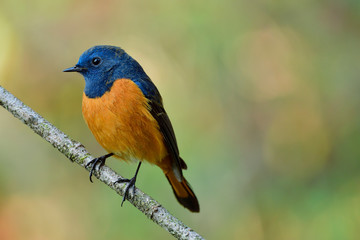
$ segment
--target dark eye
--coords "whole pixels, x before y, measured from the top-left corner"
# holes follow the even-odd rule
[[[99,65],[101,63],[101,59],[98,57],[94,57],[92,60],[92,64],[95,66]]]

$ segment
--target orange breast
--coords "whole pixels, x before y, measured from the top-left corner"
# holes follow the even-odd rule
[[[147,100],[136,84],[130,80],[126,79],[117,79],[114,83],[110,91],[105,93],[101,98],[89,98],[83,93],[82,114],[88,126],[99,143],[109,152],[113,153],[118,157],[127,161],[136,160],[145,160],[158,165],[162,159],[168,155],[164,142],[162,134],[160,133],[157,121],[153,118],[149,111]]]

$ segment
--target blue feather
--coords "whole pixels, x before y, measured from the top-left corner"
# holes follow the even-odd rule
[[[162,105],[162,100],[158,90],[151,80],[137,61],[127,54],[123,49],[114,46],[100,45],[101,46],[96,46],[89,49],[82,54],[76,66],[85,69],[80,72],[84,77],[86,82],[84,91],[87,97],[92,98],[100,97],[105,93],[110,90],[115,81],[123,78],[132,80],[141,90],[145,96],[148,99]],[[101,58],[101,64],[97,65],[97,66],[91,63],[94,58]]]

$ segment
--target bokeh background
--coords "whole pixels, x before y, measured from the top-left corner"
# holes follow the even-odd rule
[[[148,164],[142,167],[137,183],[138,187],[158,200],[176,216],[208,239],[331,239],[359,239],[360,235],[360,45],[360,1],[353,0],[303,1],[165,1],[117,1],[111,0],[49,1],[1,0],[0,5],[0,84],[73,138],[82,142],[95,157],[105,153],[97,143],[83,121],[81,113],[81,100],[84,81],[80,75],[62,73],[63,69],[74,65],[82,52],[93,45],[108,44],[120,46],[139,61],[158,87],[163,96],[166,108],[175,128],[181,153],[189,168],[185,175],[193,187],[201,203],[201,214],[192,214],[177,203],[165,178],[159,169]],[[0,239],[170,239],[170,235],[150,221],[127,202],[120,208],[121,198],[97,180],[91,185],[86,171],[68,160],[6,111],[0,108]],[[107,163],[126,178],[132,176],[137,166],[110,159]]]

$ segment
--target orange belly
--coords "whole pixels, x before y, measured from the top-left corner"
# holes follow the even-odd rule
[[[144,160],[154,164],[160,164],[161,160],[168,155],[164,142],[163,137],[159,130],[158,124],[149,111],[147,100],[136,84],[130,80],[126,79],[117,79],[114,83],[110,91],[105,93],[102,97],[96,98],[89,98],[83,93],[82,114],[89,128],[92,132],[99,144],[110,153],[114,153],[118,157],[127,161]]]

